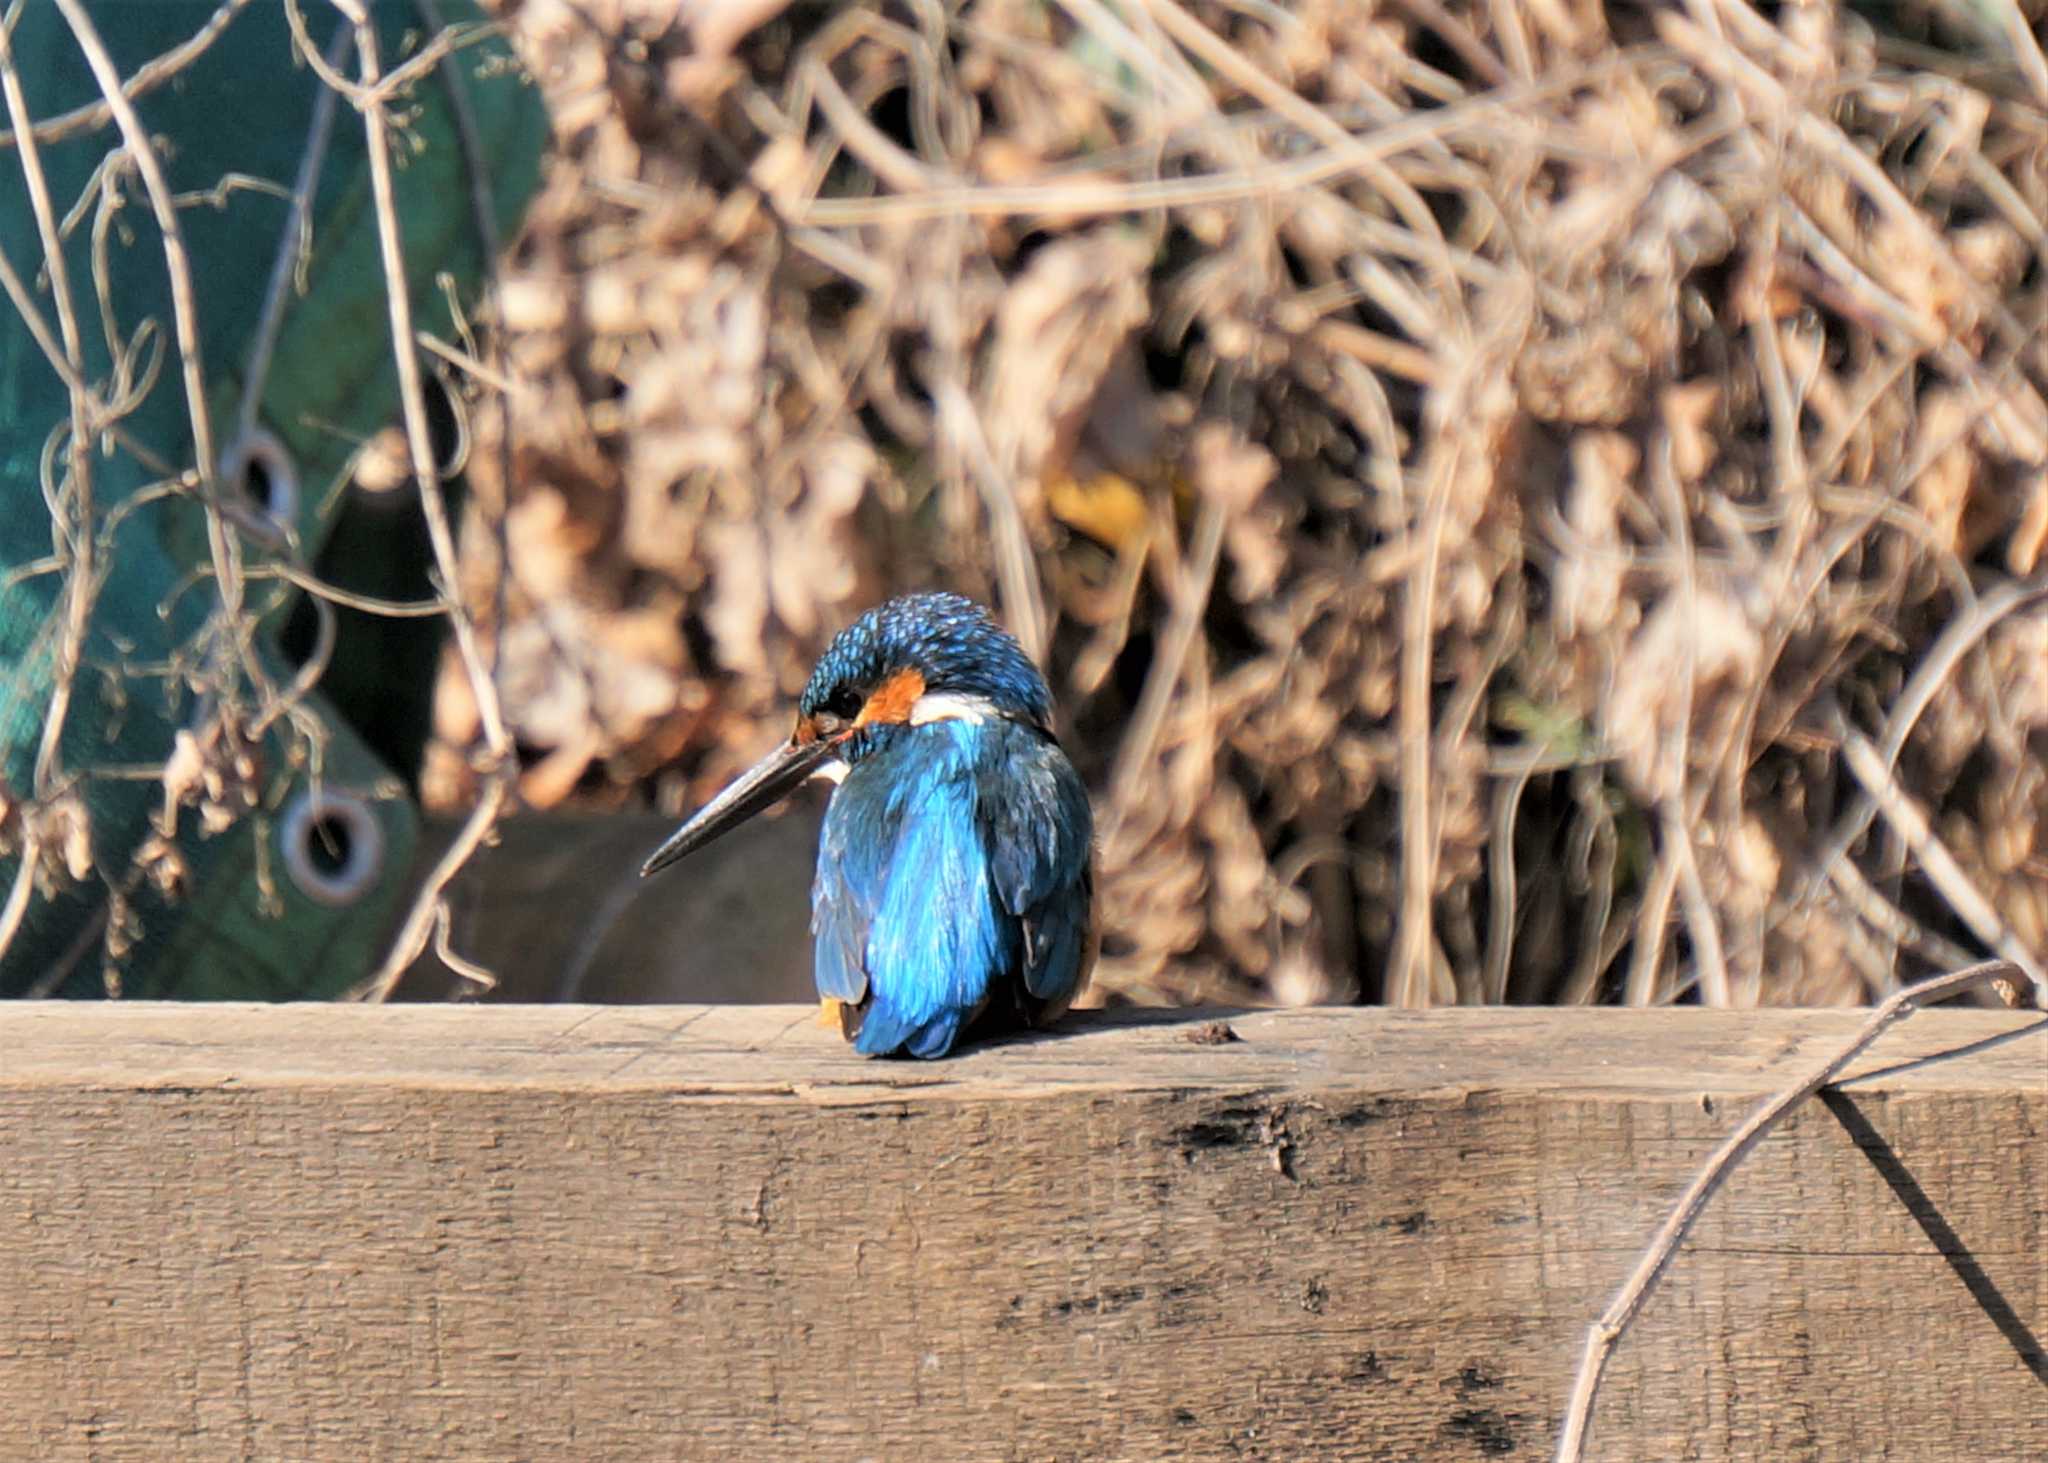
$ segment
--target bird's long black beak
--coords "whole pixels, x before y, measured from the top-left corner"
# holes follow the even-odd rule
[[[836,750],[835,743],[821,738],[807,743],[787,742],[775,749],[698,811],[643,864],[642,878],[676,862],[775,803],[792,791]]]

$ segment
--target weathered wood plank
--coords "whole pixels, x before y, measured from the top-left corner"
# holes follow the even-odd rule
[[[1548,1451],[1584,1330],[1698,1163],[1746,1106],[1846,1035],[1857,1013],[1323,1011],[1232,1015],[1240,1043],[1198,1045],[1189,1016],[1077,1017],[1068,1033],[925,1065],[861,1062],[797,1008],[195,1007],[28,1005],[0,1009],[0,1458],[1536,1458]],[[1929,1012],[1888,1035],[1830,1107],[1811,1105],[1757,1152],[1712,1208],[1610,1372],[1591,1453],[1604,1458],[2048,1458],[2048,1142],[2048,1037],[2038,1016]]]

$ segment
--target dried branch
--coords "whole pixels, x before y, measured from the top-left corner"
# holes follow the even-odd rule
[[[132,103],[176,77],[207,51],[231,21],[252,0],[224,0],[217,10],[188,40],[152,59],[120,86],[121,95]],[[54,143],[103,126],[116,115],[109,101],[90,103],[36,124],[34,135],[39,142]],[[19,146],[25,134],[25,124],[17,123],[13,130],[0,133],[0,147]]]
[[[1618,1295],[1590,1329],[1563,1422],[1556,1456],[1560,1463],[1576,1463],[1581,1457],[1606,1365],[1618,1343],[1648,1301],[1702,1210],[1743,1160],[1796,1106],[1830,1083],[1897,1020],[1919,1008],[1989,984],[2015,971],[2010,961],[1994,960],[1908,986],[1875,1008],[1850,1041],[1798,1081],[1766,1101],[1717,1149],[1679,1200]]]
[[[46,492],[53,509],[52,541],[65,583],[62,633],[33,774],[36,798],[53,796],[61,773],[57,763],[98,581],[91,451],[98,425],[94,399],[84,383],[85,364],[69,272],[40,155],[6,27],[0,25],[0,89],[20,143],[20,162],[43,250],[62,337],[64,370],[70,410],[67,450],[67,492]],[[8,944],[0,938],[0,957]],[[55,514],[60,505],[69,512]]]
[[[213,571],[231,650],[243,651],[245,644],[240,552],[226,526],[216,474],[217,458],[207,398],[196,301],[182,229],[160,159],[81,0],[56,0],[101,89],[133,163],[141,177],[161,236],[173,305],[174,335],[179,351]],[[240,656],[247,674],[261,685],[261,671],[245,652]],[[224,682],[217,693],[224,703],[232,700],[232,683]]]
[[[430,437],[391,171],[388,130],[379,87],[380,65],[375,28],[358,0],[335,0],[354,26],[362,90],[352,95],[364,119],[389,310],[391,336],[412,466],[441,581],[441,597],[481,716],[489,763],[484,770],[485,790],[463,828],[418,895],[382,965],[353,993],[357,999],[383,1001],[425,945],[448,882],[489,834],[503,806],[516,771],[491,669],[483,654],[473,620],[457,595],[458,567],[455,542]]]

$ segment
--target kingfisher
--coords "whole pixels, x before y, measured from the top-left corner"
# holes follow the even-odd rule
[[[1094,961],[1092,813],[1084,785],[1050,729],[1052,702],[1045,680],[1020,645],[977,604],[953,593],[927,592],[900,596],[867,611],[834,639],[807,680],[790,736],[682,825],[644,864],[642,877],[668,866],[774,804],[811,776],[836,783],[823,821],[812,894],[815,982],[821,1001],[859,1053],[942,1058],[961,1037],[1048,1023],[1062,1014],[1083,987]]]

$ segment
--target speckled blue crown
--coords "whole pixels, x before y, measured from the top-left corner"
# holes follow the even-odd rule
[[[1045,726],[1050,720],[1051,700],[1046,681],[1016,641],[975,602],[950,592],[925,592],[896,597],[866,612],[837,636],[813,670],[798,707],[806,718],[823,710],[835,691],[843,687],[872,688],[897,670],[914,669],[923,676],[927,691],[983,697],[999,711]]]

